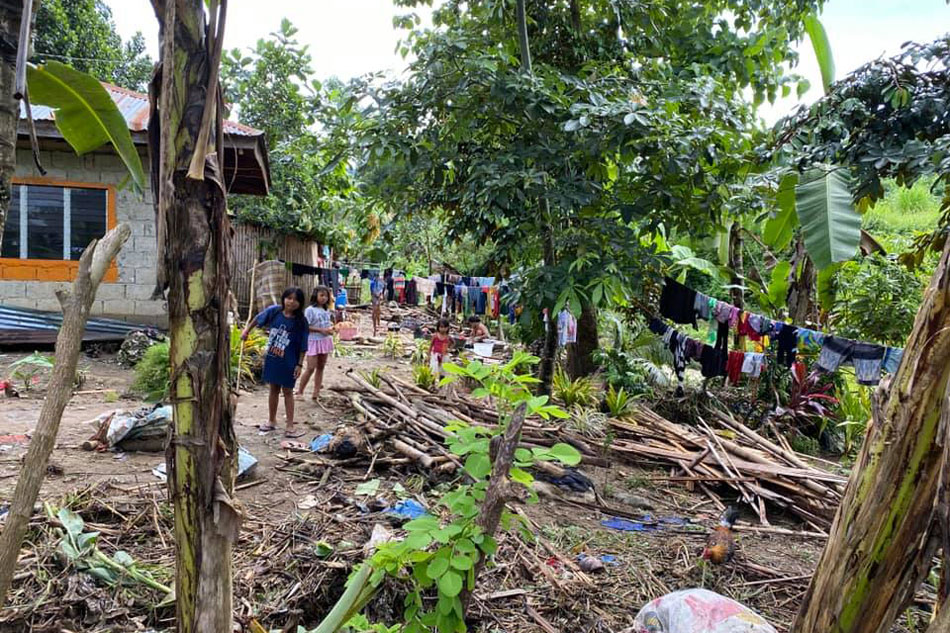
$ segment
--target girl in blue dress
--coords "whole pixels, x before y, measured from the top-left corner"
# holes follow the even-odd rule
[[[302,436],[304,432],[296,432],[294,418],[294,385],[301,372],[308,333],[308,324],[304,315],[304,296],[301,288],[291,287],[284,291],[280,304],[268,307],[247,325],[241,336],[244,341],[254,326],[269,330],[269,334],[262,377],[263,381],[269,384],[269,415],[268,424],[257,427],[262,431],[267,432],[275,430],[279,397],[283,392],[286,415],[286,437],[293,438]]]

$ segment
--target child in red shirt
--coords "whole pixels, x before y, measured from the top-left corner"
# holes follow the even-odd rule
[[[449,321],[445,318],[441,318],[438,322],[436,333],[432,337],[429,354],[430,366],[434,372],[441,376],[443,372],[442,367],[443,363],[448,351],[451,340],[449,335],[450,327]]]

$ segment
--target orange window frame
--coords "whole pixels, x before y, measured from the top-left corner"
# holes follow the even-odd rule
[[[67,282],[74,281],[78,273],[79,261],[63,260],[0,258],[0,280]],[[116,189],[114,185],[53,179],[44,177],[14,177],[11,183],[15,185],[32,185],[107,190],[107,232],[117,225],[116,213]],[[103,282],[116,282],[118,278],[118,267],[114,259],[103,278]]]

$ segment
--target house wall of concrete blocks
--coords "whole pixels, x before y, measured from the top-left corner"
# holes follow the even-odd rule
[[[152,193],[149,189],[142,194],[135,194],[129,186],[121,187],[128,173],[117,155],[110,153],[92,153],[81,157],[66,151],[40,151],[40,162],[47,171],[46,178],[86,183],[116,184],[116,218],[118,223],[127,223],[131,229],[131,236],[122,249],[117,259],[118,281],[101,283],[92,308],[91,315],[121,318],[128,321],[164,326],[167,322],[165,301],[150,299],[156,280],[157,251]],[[71,285],[65,282],[45,282],[0,280],[0,305],[31,308],[50,311],[61,310],[55,294],[56,290]],[[18,149],[16,177],[39,177],[29,150]],[[148,173],[147,159],[143,152],[142,159]]]

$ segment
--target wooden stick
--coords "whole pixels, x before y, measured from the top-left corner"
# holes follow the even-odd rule
[[[54,366],[47,391],[18,481],[0,540],[0,605],[2,605],[14,573],[21,543],[30,519],[55,443],[63,412],[71,397],[82,340],[90,309],[99,286],[111,263],[131,234],[130,226],[123,223],[113,228],[100,240],[94,240],[80,256],[77,275],[70,291],[66,289],[56,292],[63,309],[63,321],[57,337]]]
[[[251,268],[251,275],[249,295],[249,304],[247,321],[245,323],[245,330],[250,323],[253,317],[254,313],[255,287],[255,281],[257,262]],[[241,374],[241,370],[245,345],[245,341],[242,341],[239,350],[239,354],[236,384],[235,391],[240,392]]]

